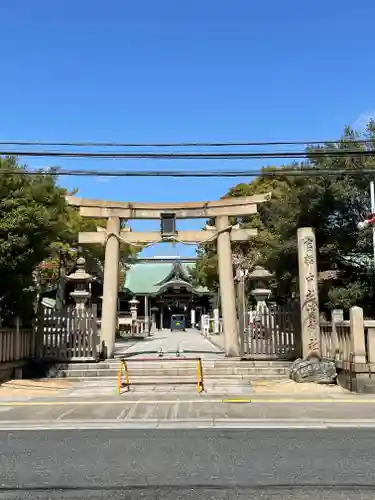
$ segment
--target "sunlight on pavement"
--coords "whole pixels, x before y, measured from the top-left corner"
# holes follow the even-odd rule
[[[251,385],[254,393],[256,394],[269,393],[281,395],[286,394],[293,394],[297,395],[301,394],[324,395],[326,396],[332,394],[350,394],[345,389],[338,385],[318,384],[310,383],[300,384],[288,379],[286,380],[268,380],[258,381],[254,380]]]
[[[50,379],[52,380],[12,380],[2,383],[0,387],[0,397],[19,396],[29,397],[51,395],[57,395],[71,388],[72,386],[71,382],[63,380]]]

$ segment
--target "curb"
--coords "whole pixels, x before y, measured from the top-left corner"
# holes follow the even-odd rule
[[[330,398],[311,398],[307,399],[285,398],[244,397],[243,395],[238,395],[215,397],[211,398],[169,399],[164,400],[158,399],[127,399],[125,394],[108,399],[105,398],[87,399],[68,397],[63,397],[56,399],[9,399],[0,401],[0,407],[9,407],[16,406],[20,407],[45,406],[61,406],[72,405],[70,406],[127,405],[143,404],[150,405],[173,405],[181,403],[196,404],[245,404],[260,405],[264,404],[275,405],[307,405],[312,404],[333,405],[337,406],[344,405],[375,405],[375,398],[369,399],[342,398],[338,399]]]
[[[30,423],[30,421],[20,421],[16,423],[13,421],[4,421],[0,423],[0,431],[28,431],[65,430],[96,430],[100,429],[115,430],[161,430],[165,429],[194,430],[201,429],[234,430],[251,429],[258,430],[265,429],[269,430],[280,429],[309,429],[313,430],[344,429],[352,428],[361,429],[371,429],[375,428],[375,420],[356,419],[348,420],[327,419],[321,420],[308,420],[286,419],[279,420],[273,419],[265,419],[261,420],[249,419],[229,419],[221,420],[203,419],[201,420],[138,420],[130,421],[108,420],[84,421],[73,421],[65,420],[64,422],[52,420],[40,421],[37,423]]]

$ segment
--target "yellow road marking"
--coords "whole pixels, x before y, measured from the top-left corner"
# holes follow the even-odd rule
[[[221,401],[224,403],[250,403],[253,401],[250,399],[226,399]]]
[[[102,405],[114,405],[150,404],[155,404],[160,405],[167,404],[186,403],[190,404],[199,403],[205,403],[209,404],[216,403],[249,403],[256,404],[260,403],[275,404],[305,404],[309,403],[320,404],[318,403],[327,404],[375,404],[375,399],[359,399],[353,398],[349,399],[286,399],[280,398],[276,399],[258,398],[252,399],[207,399],[177,400],[144,400],[140,399],[134,400],[121,399],[115,400],[91,401],[74,400],[44,401],[0,401],[0,407],[13,406],[25,407],[30,406],[59,406],[68,405],[79,406]]]

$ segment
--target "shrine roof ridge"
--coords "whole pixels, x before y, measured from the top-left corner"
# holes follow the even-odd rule
[[[167,283],[166,279],[173,280],[172,271],[177,269],[174,262],[164,263],[157,262],[139,263],[136,260],[129,268],[126,273],[123,289],[135,295],[144,295],[142,294],[152,295],[157,294],[161,288]],[[194,267],[194,263],[180,263],[187,276],[189,274],[189,270]],[[210,293],[207,288],[199,286],[193,288],[199,293]]]

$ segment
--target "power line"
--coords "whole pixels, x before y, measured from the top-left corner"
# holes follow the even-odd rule
[[[372,141],[364,139],[338,139],[336,140],[328,140],[284,141],[262,141],[256,142],[252,141],[246,142],[237,141],[217,142],[207,142],[155,143],[133,143],[111,142],[100,142],[83,141],[73,142],[59,141],[55,142],[16,140],[5,141],[0,139],[0,145],[58,147],[146,147],[144,148],[153,147],[157,148],[162,147],[239,147],[270,146],[317,145],[354,144],[367,144]]]
[[[68,176],[101,177],[213,177],[265,177],[269,178],[276,177],[316,177],[347,176],[360,177],[366,175],[375,176],[375,168],[355,169],[316,169],[312,168],[296,169],[255,170],[222,170],[200,171],[183,171],[179,170],[175,171],[164,170],[160,171],[130,170],[105,171],[101,170],[88,170],[54,169],[41,170],[33,169],[24,170],[0,169],[0,175],[31,175],[38,176],[45,175]]]
[[[151,159],[155,160],[159,159],[168,160],[192,160],[196,159],[203,160],[234,160],[257,159],[270,159],[289,158],[293,159],[325,157],[375,156],[375,151],[371,150],[360,151],[356,150],[336,150],[328,151],[324,149],[311,151],[312,152],[304,151],[295,152],[291,151],[286,152],[282,151],[276,152],[241,152],[219,153],[212,152],[208,153],[197,152],[191,153],[154,153],[102,152],[51,151],[0,151],[0,155],[23,157],[55,157],[78,158],[107,159]]]

